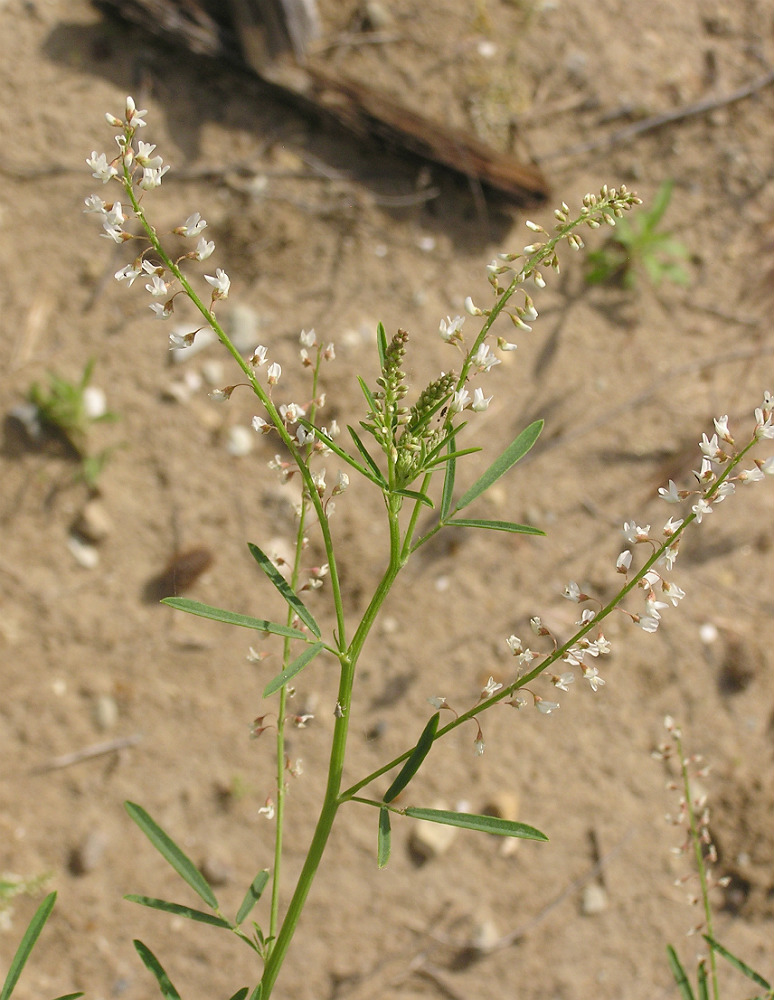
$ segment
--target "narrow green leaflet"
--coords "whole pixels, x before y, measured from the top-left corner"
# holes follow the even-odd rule
[[[307,648],[279,674],[268,683],[263,692],[263,698],[268,697],[286,685],[290,679],[303,669],[309,662],[315,658],[324,647],[324,642],[317,642]]]
[[[377,414],[379,410],[376,400],[362,377],[358,376],[357,379],[359,384],[368,404],[369,408],[372,413]]]
[[[308,420],[302,418],[298,421],[306,429],[310,431],[339,457],[352,467],[371,481],[377,482],[370,470],[365,468],[343,449],[337,443]],[[380,486],[382,481],[378,481]]]
[[[387,866],[389,860],[391,847],[390,820],[388,808],[382,807],[379,812],[378,836],[377,857],[378,868],[381,870]]]
[[[418,491],[407,489],[394,489],[393,493],[424,504],[434,509],[434,505],[431,499],[425,494]]]
[[[233,929],[229,921],[214,914],[207,913],[182,904],[173,903],[168,901],[136,894],[129,894],[124,896],[125,899],[154,909],[179,915],[195,921],[229,929]]]
[[[359,436],[352,426],[347,425],[347,429],[360,453],[366,462],[377,482],[385,489],[388,485],[383,475],[372,457],[363,444]]]
[[[543,423],[542,419],[534,422],[524,429],[505,451],[457,502],[454,506],[453,511],[460,511],[481,495],[490,487],[529,451],[537,440],[542,430]]]
[[[506,836],[539,841],[548,841],[548,837],[540,831],[535,828],[522,823],[506,820],[490,816],[424,808],[408,807],[402,812],[407,816],[432,822],[474,830],[502,836]]]
[[[234,994],[229,1000],[244,1000],[247,996],[249,991],[249,987],[243,987]]]
[[[235,923],[238,926],[242,924],[260,898],[269,880],[269,869],[264,869],[258,873],[249,887],[237,914]]]
[[[80,992],[72,993],[55,998],[55,1000],[77,1000],[82,997],[86,995],[82,991]]]
[[[136,938],[133,943],[143,963],[146,967],[155,977],[159,985],[162,994],[165,1000],[181,1000],[180,995],[172,984],[167,974],[156,957],[147,946]]]
[[[392,802],[406,786],[416,773],[431,749],[438,727],[441,712],[437,712],[431,718],[426,725],[414,749],[404,764],[401,770],[383,797],[385,803]]]
[[[711,947],[715,951],[723,957],[735,968],[757,984],[767,990],[772,990],[771,984],[758,973],[745,963],[731,953],[717,941],[707,935],[702,935],[704,939]]]
[[[250,996],[250,1000],[260,1000],[263,994],[263,990],[262,983],[258,983]]]
[[[53,908],[56,900],[56,892],[52,892],[45,897],[33,916],[25,932],[9,968],[4,984],[0,993],[0,1000],[7,1000],[11,995],[26,962]]]
[[[281,624],[258,619],[217,608],[195,601],[184,598],[171,597],[165,599],[161,602],[175,609],[184,611],[191,614],[229,624],[288,637],[302,639],[308,642],[309,638],[305,633]]]
[[[698,963],[697,972],[697,978],[698,1000],[709,1000],[709,991],[707,969],[704,961],[703,960]]]
[[[440,514],[440,518],[442,522],[448,519],[451,509],[456,473],[456,461],[453,457],[455,445],[455,436],[449,436],[448,445],[449,459],[445,467]]]
[[[383,370],[385,364],[387,348],[387,340],[385,328],[381,322],[377,325],[377,345],[380,362],[380,370]]]
[[[532,526],[506,521],[478,519],[456,518],[452,518],[445,523],[449,526],[466,527],[475,527],[484,529],[541,536],[545,536],[545,532]]]
[[[214,909],[218,908],[217,899],[208,883],[193,863],[178,846],[154,821],[142,807],[131,802],[125,802],[125,808],[130,817],[145,834],[154,846],[173,868],[207,905]]]
[[[695,996],[691,987],[686,973],[681,963],[673,946],[669,945],[667,948],[668,961],[676,984],[683,1000],[695,1000]]]
[[[272,583],[297,616],[309,629],[316,638],[320,637],[321,631],[314,617],[288,584],[269,557],[256,545],[248,542],[248,550]]]

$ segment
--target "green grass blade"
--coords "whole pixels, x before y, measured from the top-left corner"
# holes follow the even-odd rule
[[[673,946],[669,945],[667,948],[668,961],[676,984],[683,1000],[695,1000],[694,994],[684,968],[681,963]]]
[[[130,817],[138,826],[164,858],[205,903],[213,909],[218,909],[217,899],[208,883],[193,863],[170,837],[155,822],[141,806],[131,802],[125,802],[125,807]]]
[[[161,603],[178,610],[181,610],[194,615],[229,624],[288,637],[302,639],[308,642],[309,640],[305,633],[281,624],[267,621],[213,607],[202,603],[184,598],[172,597],[163,599]]]
[[[183,904],[179,904],[151,897],[134,894],[124,895],[125,899],[147,907],[182,916],[195,921],[232,930],[233,926],[225,919],[214,914],[206,913]]]
[[[548,837],[540,831],[535,828],[525,824],[490,816],[424,808],[408,807],[403,812],[407,816],[432,822],[484,832],[497,835],[540,841],[548,841]]]
[[[279,674],[272,679],[266,686],[263,692],[263,697],[267,698],[274,693],[287,684],[289,680],[299,672],[310,662],[315,658],[324,647],[324,643],[317,642],[307,648]]]
[[[707,971],[705,962],[702,960],[698,962],[697,969],[697,984],[698,1000],[709,1000],[709,992]]]
[[[244,1000],[247,996],[249,991],[249,987],[243,987],[234,994],[229,1000]]]
[[[379,409],[376,401],[372,393],[365,382],[362,377],[358,376],[357,380],[368,404],[370,411],[375,414],[379,414]]]
[[[386,808],[382,807],[379,812],[378,835],[377,857],[378,869],[384,869],[387,865],[389,860],[391,847],[390,822],[389,812]]]
[[[702,935],[704,939],[710,946],[715,951],[723,957],[735,968],[758,985],[768,990],[772,989],[771,984],[758,973],[745,963],[730,952],[717,941],[707,935]]]
[[[180,995],[174,987],[165,971],[158,960],[148,947],[136,938],[133,943],[143,963],[146,967],[155,977],[159,985],[163,997],[167,1000],[181,1000]]]
[[[511,533],[519,533],[540,536],[544,536],[546,532],[532,526],[506,521],[462,518],[452,518],[445,523],[449,526],[466,527],[476,527],[489,530],[503,531]]]
[[[256,876],[247,891],[236,917],[236,925],[238,926],[242,924],[260,898],[269,880],[269,869],[262,869]]]
[[[383,797],[385,804],[393,801],[407,785],[417,772],[430,750],[434,741],[440,718],[440,713],[438,712],[433,715],[424,728],[414,749],[404,764],[401,770]]]
[[[314,617],[295,593],[270,559],[258,546],[252,543],[248,543],[248,548],[251,554],[265,574],[298,617],[309,629],[316,638],[320,638],[321,630]]]
[[[539,420],[534,422],[522,431],[505,451],[457,502],[454,507],[454,512],[462,510],[486,491],[533,447],[541,432],[543,425],[543,421]]]
[[[83,991],[79,992],[72,993],[55,998],[55,1000],[78,1000],[86,994]]]
[[[52,892],[45,897],[33,916],[25,932],[13,958],[0,994],[0,1000],[6,1000],[10,997],[22,971],[39,936],[54,906],[56,899],[56,892]]]

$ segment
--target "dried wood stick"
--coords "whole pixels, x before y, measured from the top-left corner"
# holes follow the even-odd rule
[[[45,764],[33,769],[31,773],[38,774],[68,767],[74,764],[123,749],[135,745],[141,741],[142,737],[139,733],[103,742],[66,754],[53,758]]]

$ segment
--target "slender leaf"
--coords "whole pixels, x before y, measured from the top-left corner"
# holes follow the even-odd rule
[[[432,822],[453,826],[504,836],[541,841],[547,841],[548,837],[540,831],[535,828],[522,823],[506,820],[496,817],[442,810],[412,807],[407,807],[403,812],[407,816]]]
[[[476,453],[482,450],[480,447],[469,447],[450,454],[446,454],[438,455],[434,458],[432,458],[425,462],[425,468],[434,468],[452,459],[456,459],[467,455]]]
[[[430,750],[434,741],[440,718],[440,712],[436,712],[430,719],[423,730],[414,749],[383,797],[385,804],[393,801],[407,785],[417,772]]]
[[[379,414],[379,410],[377,402],[372,393],[365,382],[362,377],[358,376],[357,379],[359,384],[368,404],[370,411],[375,414]]]
[[[56,892],[52,892],[46,896],[37,909],[28,926],[13,958],[0,994],[0,1000],[6,1000],[10,997],[22,971],[39,936],[54,906],[57,896]]]
[[[236,917],[236,925],[238,926],[242,924],[260,898],[269,880],[269,869],[264,869],[257,874],[247,891]]]
[[[360,453],[378,482],[384,489],[388,484],[373,458],[363,444],[354,428],[347,424],[347,429]]]
[[[706,965],[703,959],[697,963],[697,984],[698,1000],[709,1000],[708,978]]]
[[[198,910],[183,904],[179,904],[151,897],[134,894],[128,894],[123,897],[127,900],[151,908],[185,917],[191,920],[229,929],[233,929],[229,921],[219,916]]]
[[[453,457],[455,445],[455,436],[451,435],[448,440],[448,451],[450,456],[445,469],[441,503],[440,516],[441,522],[446,521],[450,514],[456,475],[456,461]]]
[[[133,943],[143,963],[146,967],[155,977],[159,985],[162,994],[165,1000],[181,1000],[180,996],[170,980],[167,974],[158,960],[148,947],[136,938]]]
[[[710,945],[712,949],[718,953],[723,957],[734,967],[757,984],[768,990],[772,989],[771,984],[758,973],[745,963],[730,952],[717,941],[707,935],[703,935],[704,940]]]
[[[543,425],[543,420],[537,420],[524,429],[505,451],[457,502],[454,507],[455,512],[461,510],[481,495],[489,488],[531,449],[540,435]]]
[[[311,613],[295,593],[270,559],[258,546],[252,543],[248,543],[248,549],[263,571],[301,621],[305,624],[316,638],[320,638],[321,632],[319,626]]]
[[[263,692],[263,697],[267,698],[274,693],[287,684],[289,680],[304,668],[309,662],[315,658],[324,647],[324,642],[317,642],[307,648],[279,674],[272,679],[266,686]]]
[[[380,363],[380,370],[383,371],[385,366],[387,347],[387,340],[385,328],[381,322],[377,325],[377,345]]]
[[[244,1000],[247,996],[249,991],[249,987],[243,987],[234,994],[229,1000]]]
[[[309,641],[308,637],[303,632],[278,623],[271,622],[224,610],[215,608],[205,604],[184,598],[171,597],[165,599],[161,602],[175,609],[184,611],[194,615],[234,625],[293,638],[297,638]]]
[[[407,489],[394,489],[393,493],[422,503],[434,509],[434,505],[431,499],[425,494],[418,491]]]
[[[263,993],[263,988],[262,983],[259,982],[255,988],[250,996],[250,1000],[261,1000]]]
[[[695,1000],[695,996],[692,989],[684,968],[681,963],[673,946],[669,945],[667,948],[668,959],[672,973],[683,1000]]]
[[[130,817],[140,828],[163,857],[204,902],[213,909],[218,909],[217,900],[211,888],[199,870],[171,838],[155,822],[141,806],[131,802],[125,802],[125,807]]]
[[[326,434],[312,423],[304,418],[300,418],[299,423],[303,425],[307,430],[314,432],[315,436],[334,452],[338,456],[353,468],[370,480],[376,482],[371,471],[367,469],[358,462],[335,442],[330,436]]]
[[[389,860],[391,847],[390,818],[388,809],[382,807],[379,812],[378,835],[377,860],[378,866],[380,870],[386,867]]]
[[[451,518],[445,523],[449,526],[466,527],[475,527],[484,529],[541,536],[545,536],[545,532],[540,529],[534,527],[513,522],[494,520],[459,518]]]
[[[85,995],[84,991],[77,992],[64,995],[54,999],[57,1000],[77,1000]]]

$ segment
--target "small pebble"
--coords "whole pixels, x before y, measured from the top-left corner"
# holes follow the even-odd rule
[[[367,0],[363,7],[365,24],[368,29],[374,31],[380,31],[389,27],[392,22],[392,15],[386,6],[376,0]]]
[[[106,731],[112,729],[116,724],[118,720],[118,708],[116,700],[108,695],[100,695],[94,703],[93,716],[95,725],[99,730]]]
[[[104,833],[98,830],[92,830],[86,836],[71,852],[68,864],[69,871],[74,875],[81,876],[94,870],[102,861],[108,842]]]
[[[113,524],[102,503],[99,499],[95,498],[88,501],[82,509],[74,525],[75,530],[86,542],[99,543],[105,540],[113,530]]]
[[[501,936],[497,927],[493,920],[489,917],[481,919],[478,919],[474,924],[471,942],[474,949],[482,954],[488,954],[501,941]]]
[[[99,552],[94,546],[75,534],[69,534],[67,541],[67,545],[70,552],[80,566],[89,569],[94,569],[99,563]]]
[[[105,415],[107,411],[107,402],[105,393],[101,388],[94,386],[87,386],[83,391],[83,395],[82,399],[84,411],[87,417],[93,420],[97,420]]]
[[[604,911],[608,905],[608,900],[606,891],[603,886],[597,883],[592,883],[584,887],[581,902],[581,910],[584,916],[590,916],[596,915]]]
[[[248,427],[241,425],[236,425],[229,428],[226,434],[226,449],[231,456],[236,457],[244,457],[252,452],[255,442],[255,433]]]

